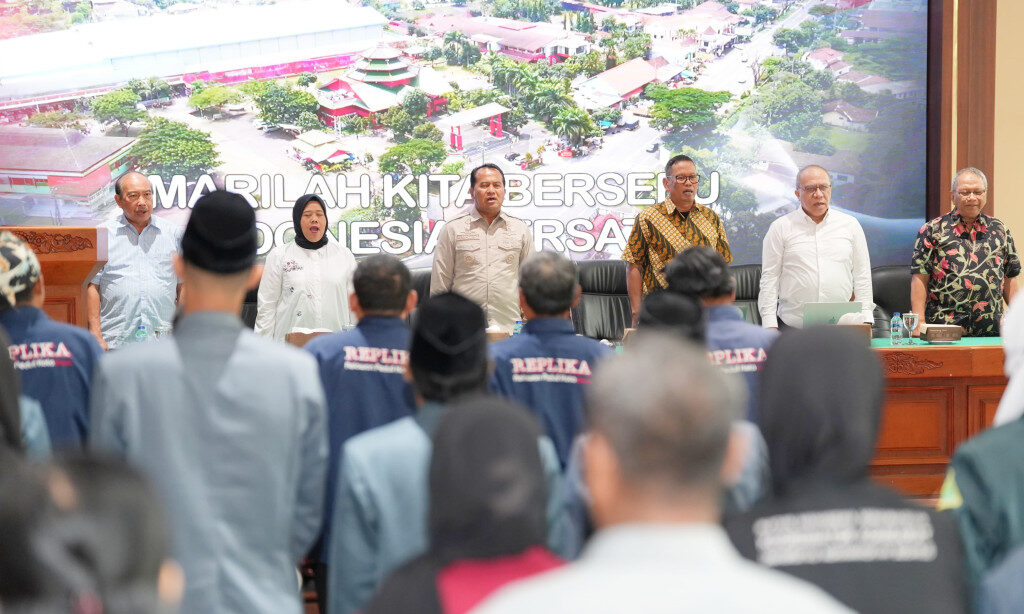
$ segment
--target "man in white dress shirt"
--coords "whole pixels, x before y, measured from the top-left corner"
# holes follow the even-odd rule
[[[762,272],[758,302],[763,327],[774,329],[803,326],[804,307],[807,303],[857,301],[861,303],[862,322],[873,323],[873,299],[869,256],[863,229],[854,217],[830,208],[832,186],[828,172],[820,166],[812,165],[801,169],[797,175],[795,193],[801,205],[799,209],[779,218],[772,223],[763,242]]]
[[[601,364],[587,393],[588,434],[583,454],[590,509],[598,530],[577,562],[508,586],[482,605],[475,614],[618,614],[629,612],[649,614],[728,613],[830,614],[849,611],[817,588],[801,580],[742,559],[719,524],[721,487],[739,472],[744,458],[742,438],[731,430],[731,421],[739,417],[743,406],[743,385],[707,361],[706,350],[662,335],[645,338]]]

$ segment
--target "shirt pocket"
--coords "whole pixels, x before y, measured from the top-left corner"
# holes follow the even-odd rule
[[[152,263],[151,270],[153,277],[162,284],[169,285],[177,285],[178,282],[177,275],[174,269],[173,260],[174,254],[170,253],[159,257]]]
[[[520,257],[520,245],[511,241],[499,240],[497,252],[498,259],[501,263],[514,266],[518,265]]]
[[[475,266],[481,263],[481,255],[483,244],[479,239],[470,239],[457,242],[455,247],[457,265]]]

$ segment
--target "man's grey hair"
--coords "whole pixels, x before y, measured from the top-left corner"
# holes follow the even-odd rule
[[[986,176],[980,169],[973,167],[965,167],[965,168],[958,170],[952,178],[951,187],[951,192],[956,192],[958,188],[958,181],[962,174],[973,174],[977,176],[981,179],[984,189],[988,190],[988,181]]]
[[[572,261],[560,254],[548,251],[542,251],[530,255],[520,267],[519,284],[527,304],[539,315],[560,315],[571,307],[579,286],[576,267]]]
[[[117,178],[114,183],[114,191],[116,196],[124,196],[123,189],[123,180],[132,175],[138,175],[149,182],[149,178],[144,174],[136,170],[132,170],[126,172]]]
[[[659,489],[666,495],[697,489],[710,492],[721,487],[720,474],[733,421],[740,418],[745,397],[743,383],[710,363],[705,348],[666,336],[637,339],[623,354],[604,361],[598,369],[586,397],[588,427],[610,442],[625,478],[634,483]]]
[[[831,183],[831,175],[828,170],[821,166],[816,164],[812,164],[800,168],[796,175],[795,182],[795,187],[799,189],[801,187],[800,182],[802,175],[807,171],[813,169],[819,169],[824,172],[828,175]]]

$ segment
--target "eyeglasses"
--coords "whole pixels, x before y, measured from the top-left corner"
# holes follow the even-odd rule
[[[985,195],[987,191],[985,188],[980,190],[958,190],[957,192],[961,197],[965,198],[969,196],[973,195],[979,198]]]
[[[817,185],[803,186],[798,188],[808,195],[813,194],[819,190],[823,193],[826,193],[831,190],[832,185],[826,185]]]
[[[676,182],[681,183],[691,183],[695,184],[699,182],[700,176],[699,174],[694,174],[690,175],[679,175],[672,177]]]
[[[153,197],[153,191],[146,191],[144,192],[129,192],[124,195],[124,199],[130,202],[134,202],[140,199],[140,198],[148,201],[152,201]]]

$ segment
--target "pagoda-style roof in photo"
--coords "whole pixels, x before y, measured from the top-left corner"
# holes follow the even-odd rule
[[[363,58],[367,60],[397,60],[402,58],[402,53],[398,48],[387,46],[382,46],[373,49],[363,54]]]
[[[396,82],[407,81],[415,77],[415,73],[410,70],[410,65],[408,61],[399,50],[391,47],[379,47],[365,53],[361,59],[356,62],[353,68],[348,74],[350,78],[366,83],[403,85]]]
[[[360,71],[352,70],[345,75],[334,79],[320,87],[317,93],[318,102],[326,109],[339,109],[352,106],[373,113],[383,111],[400,104],[403,97],[414,89],[420,89],[432,99],[442,98],[452,90],[452,86],[441,73],[428,66],[407,65],[405,78],[392,76],[379,80],[366,80]]]

